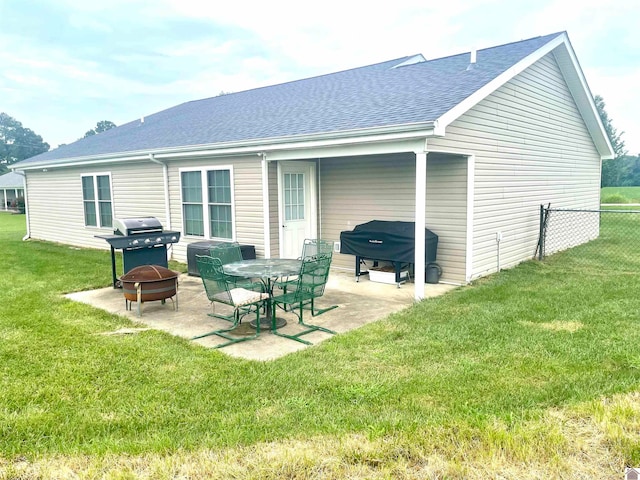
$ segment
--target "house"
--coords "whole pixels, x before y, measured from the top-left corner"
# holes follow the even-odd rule
[[[415,222],[417,246],[426,227],[439,236],[437,261],[442,268],[441,281],[462,284],[533,257],[539,230],[539,205],[550,203],[568,208],[599,208],[601,159],[613,158],[613,151],[594,104],[591,93],[566,32],[561,32],[438,59],[415,55],[317,77],[185,103],[20,162],[13,167],[25,174],[29,237],[88,247],[107,248],[95,235],[109,233],[114,218],[155,216],[168,228],[183,234],[170,255],[184,263],[189,243],[208,239],[234,240],[255,246],[257,257],[296,257],[306,236],[339,241],[340,233],[370,220],[399,220]],[[424,252],[416,248],[415,297],[424,296]],[[354,256],[335,254],[332,268],[354,270]]]
[[[16,200],[24,197],[24,176],[14,172],[10,172],[0,176],[0,210],[9,210],[16,207]]]

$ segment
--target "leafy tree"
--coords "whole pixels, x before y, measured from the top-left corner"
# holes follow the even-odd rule
[[[110,121],[106,120],[101,121],[97,122],[96,127],[86,132],[83,138],[86,138],[98,134],[116,127],[116,124]]]
[[[5,173],[8,169],[9,165],[44,152],[48,151],[50,147],[48,143],[44,142],[41,136],[34,133],[31,129],[23,127],[22,123],[5,113],[0,111],[0,172]]]
[[[619,158],[627,154],[624,141],[621,138],[624,132],[618,133],[616,128],[613,126],[612,121],[609,117],[605,109],[606,105],[603,99],[600,95],[595,95],[594,100],[595,104],[600,117],[608,136],[614,151],[616,158]]]
[[[599,94],[594,97],[595,105],[606,132],[608,136],[614,151],[615,159],[605,160],[602,163],[602,167],[601,186],[619,186],[623,184],[625,175],[624,172],[625,161],[621,161],[626,155],[625,144],[622,138],[623,132],[618,133],[617,129],[613,125],[605,109],[606,105],[603,99]]]

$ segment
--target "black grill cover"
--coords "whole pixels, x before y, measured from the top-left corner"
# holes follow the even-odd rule
[[[410,263],[415,263],[414,249],[415,245],[415,222],[383,221],[374,220],[357,226],[351,231],[343,231],[340,235],[340,253],[353,255],[368,259]],[[425,229],[425,253],[426,263],[432,262],[436,260],[438,236],[428,229]]]

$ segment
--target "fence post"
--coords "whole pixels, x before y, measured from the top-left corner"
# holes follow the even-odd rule
[[[540,206],[540,219],[539,230],[538,253],[538,260],[542,260],[544,255],[543,256],[544,244],[544,216],[545,218],[544,210],[544,206],[542,203]]]

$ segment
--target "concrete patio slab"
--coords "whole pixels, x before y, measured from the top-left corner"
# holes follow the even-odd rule
[[[131,310],[127,310],[122,290],[109,287],[96,290],[70,293],[66,297],[128,318],[141,327],[160,330],[189,339],[216,329],[230,326],[228,322],[206,315],[212,311],[200,278],[183,274],[179,277],[178,300],[178,309],[174,310],[173,302],[168,299],[164,305],[159,301],[143,303],[140,318],[135,303]],[[381,319],[414,303],[414,284],[408,283],[399,288],[395,285],[372,282],[365,276],[357,283],[351,273],[332,271],[323,297],[316,302],[317,309],[334,305],[339,307],[314,318],[305,311],[305,322],[316,324],[335,331],[339,334]],[[263,330],[257,339],[223,347],[220,351],[234,357],[262,361],[272,360],[308,347],[304,344]],[[279,331],[292,335],[301,330],[294,314],[279,311],[278,316],[287,319],[287,325]],[[426,284],[424,296],[428,298],[443,294],[457,287],[445,284]],[[225,341],[215,335],[192,341],[209,348]],[[256,332],[248,325],[251,316],[247,316],[233,335],[252,335]],[[314,332],[303,337],[316,344],[334,336],[323,332]],[[226,314],[232,312],[224,305],[216,304],[216,311]],[[125,328],[120,334],[136,332]]]

